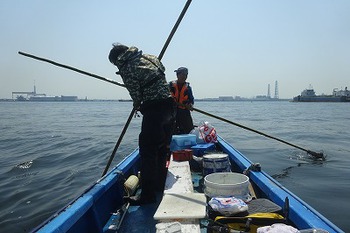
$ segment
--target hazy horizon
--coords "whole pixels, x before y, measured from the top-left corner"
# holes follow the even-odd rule
[[[195,98],[213,98],[221,96],[238,96],[250,98],[260,95],[266,95],[269,83],[272,98],[274,94],[274,84],[278,81],[279,98],[283,99],[295,97],[311,84],[317,94],[331,94],[334,88],[343,89],[350,85],[350,44],[350,1],[342,0],[335,1],[325,0],[298,0],[288,1],[268,0],[234,1],[230,0],[212,1],[201,0],[192,2],[163,57],[162,61],[166,69],[166,76],[168,81],[176,79],[174,70],[182,65],[189,68],[188,80],[192,86]],[[115,1],[107,0],[102,2],[90,1],[15,1],[5,0],[0,2],[1,53],[0,60],[0,98],[10,98],[13,91],[32,91],[35,82],[38,93],[45,93],[49,95],[74,95],[80,98],[97,99],[130,99],[129,94],[124,88],[65,69],[19,55],[17,51],[22,51],[117,81],[122,82],[121,77],[114,74],[118,70],[106,59],[113,43],[119,42],[129,46],[136,46],[145,53],[155,55],[159,54],[186,1],[171,1],[151,0],[144,4],[137,1]]]

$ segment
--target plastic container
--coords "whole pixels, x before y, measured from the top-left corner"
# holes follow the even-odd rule
[[[204,154],[215,150],[215,144],[213,143],[205,143],[203,144],[198,144],[191,147],[191,148],[193,151],[193,155],[197,156],[198,157],[203,156]]]
[[[130,177],[125,181],[124,186],[129,196],[134,194],[137,188],[138,188],[139,182],[139,178],[137,176],[133,175],[130,175],[132,176],[128,176]]]
[[[193,155],[193,153],[191,149],[183,149],[185,150],[174,151],[173,154],[173,160],[176,161],[190,161],[192,159]]]
[[[212,173],[223,172],[229,172],[231,171],[230,162],[227,154],[208,154],[203,156],[203,161],[202,159],[203,167],[203,175],[205,176]]]
[[[197,144],[196,141],[196,136],[192,134],[182,134],[180,135],[174,135],[172,136],[172,140],[170,146],[170,150],[172,151],[176,151],[186,149],[190,149],[192,146]]]
[[[219,173],[213,173],[205,176],[204,181],[204,193],[209,197],[216,197],[223,196],[221,197],[233,196],[241,199],[244,201],[250,201],[251,199],[248,188],[249,182],[249,178],[245,175],[239,173],[227,172],[223,172]]]

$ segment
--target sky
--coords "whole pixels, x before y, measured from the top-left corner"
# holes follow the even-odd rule
[[[275,81],[277,81],[279,98],[292,98],[311,85],[318,94],[331,94],[333,89],[350,87],[350,0],[193,0],[162,58],[162,62],[166,68],[166,77],[168,81],[176,79],[175,69],[183,65],[189,69],[188,83],[192,86],[195,98],[215,98],[221,96],[239,96],[249,98],[267,94],[269,84],[272,97],[275,92]],[[75,95],[79,98],[98,99],[130,99],[129,94],[125,88],[43,62],[19,55],[19,51],[41,57],[122,83],[121,77],[114,74],[118,70],[108,60],[108,55],[113,43],[117,42],[130,46],[136,46],[145,53],[158,56],[176,21],[185,5],[186,0],[126,0],[106,0],[102,1],[80,0],[69,1],[25,0],[0,0],[0,98],[12,98],[12,91],[32,91],[35,83],[37,93],[44,93],[48,95]]]

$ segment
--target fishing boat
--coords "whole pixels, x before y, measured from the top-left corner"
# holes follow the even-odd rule
[[[194,144],[189,149],[173,151],[168,166],[168,174],[164,193],[160,193],[156,203],[139,206],[130,206],[123,197],[130,194],[139,192],[138,182],[140,166],[140,160],[139,149],[135,150],[116,166],[93,184],[80,195],[36,228],[32,232],[104,232],[257,232],[252,226],[256,220],[261,225],[282,224],[286,226],[290,226],[303,232],[343,232],[342,230],[301,199],[286,188],[264,171],[259,165],[252,162],[244,155],[218,135],[216,143]],[[227,174],[247,176],[249,180],[249,184],[245,198],[240,199],[246,202],[248,210],[229,216],[223,215],[219,212],[214,210],[208,203],[215,195],[216,189],[209,190],[210,183],[206,178],[215,175],[222,176]],[[215,171],[204,165],[204,158],[214,154],[227,156],[230,171],[223,169]],[[232,224],[241,222],[240,229],[235,229]],[[193,151],[189,156],[178,151]],[[260,213],[266,221],[258,221]],[[270,217],[271,213],[282,217]]]
[[[104,175],[81,194],[52,216],[34,229],[33,232],[50,233],[76,233],[143,232],[184,232],[241,233],[256,232],[259,228],[273,226],[292,228],[302,233],[313,232],[343,232],[342,230],[262,170],[259,164],[255,164],[221,137],[216,136],[213,144],[207,143],[200,144],[192,143],[185,143],[186,148],[173,148],[168,165],[168,172],[164,192],[158,194],[157,202],[139,206],[131,206],[124,197],[140,192],[139,181],[143,175],[139,173],[141,162],[139,150],[135,150],[109,172],[105,169]],[[285,141],[198,109],[194,108],[192,110],[237,126],[289,145],[304,151],[319,159],[323,159],[323,154],[310,151]],[[124,84],[79,69],[26,53],[19,51],[20,55],[46,62],[123,87]],[[187,0],[185,5],[158,57],[160,61],[192,0]],[[231,198],[233,203],[241,203],[233,206],[240,210],[226,212],[212,204],[215,199],[227,201],[223,198]],[[134,114],[134,108],[123,130],[121,138]],[[113,154],[121,141],[118,141]],[[192,137],[188,135],[181,135],[185,137]]]

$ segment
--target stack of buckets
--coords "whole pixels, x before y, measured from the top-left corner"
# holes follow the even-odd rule
[[[212,151],[216,149],[214,143],[197,144],[196,139],[196,135],[192,134],[182,134],[180,135],[173,135],[170,147],[170,149],[173,153],[173,159],[176,161],[192,160],[192,154],[198,157],[202,157],[203,172],[203,176],[213,173],[222,172],[231,172],[229,159],[227,154],[205,154],[206,151]]]
[[[215,153],[215,144],[211,143],[197,144],[196,139],[196,135],[190,134],[183,134],[181,135],[173,135],[170,149],[173,153],[173,158],[178,161],[191,160],[193,156],[192,153],[196,158],[200,158],[203,169],[204,185],[204,192],[208,197],[223,196],[234,196],[246,201],[250,199],[248,188],[249,178],[243,174],[231,172],[231,168],[228,155],[223,153]],[[212,151],[214,153],[205,153]],[[190,156],[187,154],[190,153]]]

